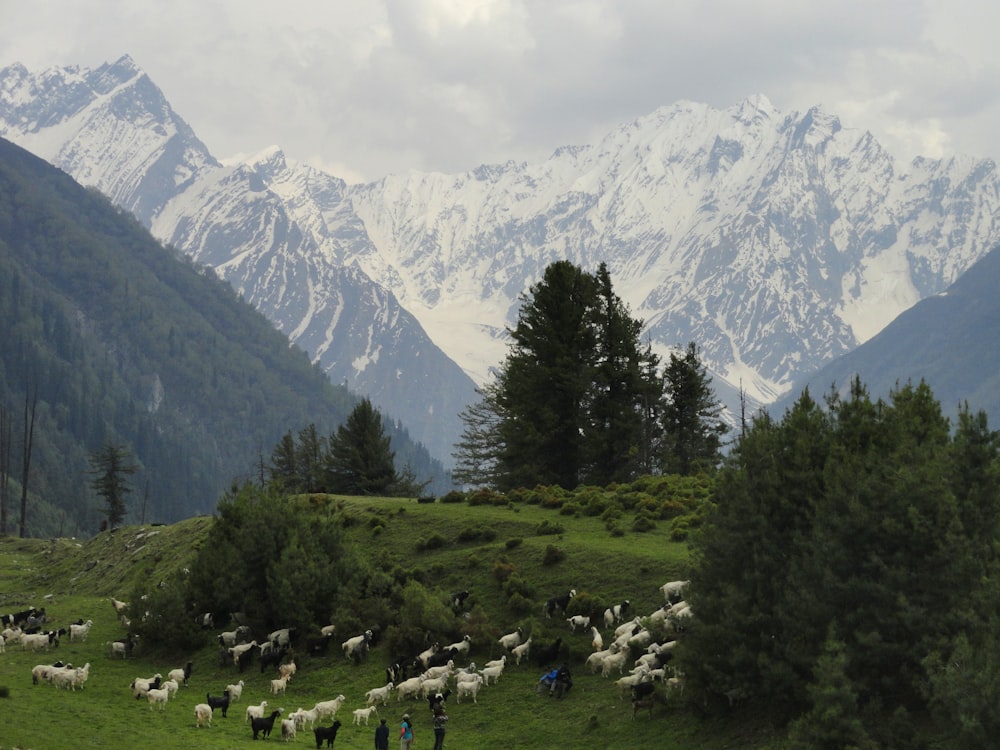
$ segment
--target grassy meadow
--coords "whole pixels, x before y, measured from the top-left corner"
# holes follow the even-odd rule
[[[418,503],[414,500],[322,497],[311,502],[336,502],[347,520],[346,535],[374,568],[419,570],[426,586],[446,597],[452,591],[469,589],[472,611],[499,634],[522,624],[530,627],[535,643],[548,643],[561,635],[576,685],[563,701],[537,695],[534,686],[543,669],[535,665],[509,666],[496,686],[483,687],[477,703],[449,701],[446,748],[548,748],[586,745],[599,748],[753,749],[784,748],[780,736],[742,715],[724,720],[703,718],[676,696],[664,696],[650,719],[644,714],[633,720],[629,700],[621,700],[611,679],[589,674],[582,663],[591,650],[589,634],[571,634],[564,618],[545,619],[540,612],[545,599],[573,588],[612,603],[629,598],[637,614],[648,614],[663,603],[657,586],[688,573],[687,545],[671,540],[668,522],[649,530],[611,535],[599,517],[568,515],[539,505],[471,506],[464,503]],[[67,635],[53,652],[26,653],[16,644],[0,655],[0,686],[9,692],[0,702],[0,749],[53,750],[88,748],[234,748],[253,742],[244,707],[264,701],[287,712],[345,694],[336,748],[370,748],[377,718],[368,726],[353,726],[350,711],[365,704],[364,692],[386,683],[385,665],[394,658],[383,641],[360,666],[346,661],[338,644],[356,632],[338,632],[328,656],[297,656],[298,670],[282,697],[268,695],[272,671],[262,675],[256,662],[241,675],[232,664],[220,665],[215,635],[228,626],[206,633],[204,648],[194,653],[163,653],[145,643],[127,660],[109,658],[106,642],[125,636],[109,598],[127,599],[139,582],[155,582],[190,564],[212,521],[196,517],[170,526],[128,527],[84,541],[0,539],[0,613],[45,606],[53,628],[92,618],[94,625],[86,643],[70,643]],[[161,712],[131,698],[130,681],[183,666],[189,660],[195,663],[191,680]],[[58,659],[80,666],[90,662],[90,678],[83,690],[72,692],[31,682],[31,667]],[[379,716],[389,721],[393,743],[401,715],[408,711],[415,720],[416,748],[433,746],[433,733],[426,701],[397,700],[394,693]],[[246,682],[242,699],[231,707],[227,719],[216,711],[211,728],[195,728],[193,706],[242,678]],[[512,612],[493,570],[498,559],[513,567],[533,591],[530,611]],[[494,638],[487,642],[473,641],[470,659],[480,665],[501,654]],[[304,730],[293,743],[314,747],[312,731]],[[561,526],[562,533],[538,534],[542,523]],[[352,621],[351,612],[334,613],[333,622]],[[269,742],[282,741],[278,729]]]

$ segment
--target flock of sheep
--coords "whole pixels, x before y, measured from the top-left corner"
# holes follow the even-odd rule
[[[655,681],[674,689],[683,689],[683,677],[667,667],[677,640],[656,641],[656,634],[682,631],[693,612],[682,596],[688,581],[671,581],[660,587],[666,603],[645,617],[628,618],[631,603],[627,600],[608,608],[598,624],[585,614],[566,617],[571,633],[589,633],[593,650],[584,663],[589,670],[607,677],[618,674],[619,697],[632,693],[633,719],[640,708],[652,712]],[[503,654],[479,667],[468,659],[473,642],[469,635],[441,649],[437,642],[413,658],[398,660],[386,668],[387,682],[365,692],[365,705],[352,711],[354,725],[367,724],[395,693],[396,704],[409,699],[425,699],[432,708],[453,696],[456,704],[468,699],[477,704],[481,689],[498,682],[510,662],[519,665],[529,657],[536,664],[550,666],[560,661],[561,638],[547,645],[537,644],[519,628],[496,641]],[[278,673],[269,683],[272,700],[283,697],[298,668],[290,652],[294,629],[278,629],[260,641],[250,638],[251,630],[245,626],[218,634],[222,658],[231,660],[241,673],[255,653],[260,658],[261,670],[273,663]],[[336,717],[346,698],[342,695],[316,703],[311,709],[300,708],[283,718],[284,708],[268,708],[268,700],[246,707],[245,719],[255,738],[268,737],[277,723],[283,740],[291,740],[306,727],[313,732],[318,749],[324,741],[331,747],[341,723]],[[0,652],[17,642],[24,650],[37,651],[52,649],[67,632],[71,641],[85,641],[94,622],[81,620],[63,629],[44,631],[45,611],[32,609],[1,617]],[[147,699],[149,708],[163,711],[189,681],[194,664],[169,670],[165,680],[160,673],[131,681],[130,689],[135,700]],[[89,678],[90,662],[80,668],[57,662],[37,665],[32,669],[32,684],[46,683],[70,690],[82,689]],[[241,700],[245,683],[243,679],[228,685],[220,696],[209,695],[193,708],[196,727],[211,727],[213,714],[219,710],[225,718],[231,705]],[[341,643],[344,656],[357,662],[365,658],[379,634],[368,630]],[[576,590],[547,600],[542,610],[545,616],[564,615]],[[330,625],[308,641],[307,653],[323,652],[335,633]],[[136,643],[129,637],[107,644],[109,656],[128,658]],[[122,619],[128,605],[112,598],[115,610]],[[469,592],[453,594],[453,606],[461,607]],[[611,642],[606,646],[600,625],[610,632]]]

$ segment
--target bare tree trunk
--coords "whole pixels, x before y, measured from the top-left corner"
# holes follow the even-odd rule
[[[6,535],[8,527],[9,499],[9,486],[8,482],[11,469],[12,443],[12,434],[11,415],[4,407],[0,405],[0,535]]]
[[[33,396],[30,400],[30,424],[29,420],[29,396],[26,389],[24,420],[23,464],[22,479],[21,510],[19,532],[20,538],[24,538],[26,534],[26,513],[30,466],[37,401],[37,384]]]

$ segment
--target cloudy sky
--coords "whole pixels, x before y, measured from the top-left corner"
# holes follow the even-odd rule
[[[96,66],[130,53],[218,158],[249,154],[276,143],[290,156],[356,182],[410,170],[463,171],[482,163],[545,159],[557,146],[593,142],[612,127],[684,98],[726,109],[752,94],[764,94],[781,110],[801,110],[817,104],[838,115],[845,126],[867,129],[901,158],[963,153],[1000,159],[1000,43],[1000,3],[987,0],[545,0],[137,0],[0,0],[0,67],[19,61],[34,71],[53,65]]]

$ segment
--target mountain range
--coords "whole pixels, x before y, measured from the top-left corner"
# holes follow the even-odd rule
[[[331,378],[367,395],[437,456],[447,458],[461,428],[457,415],[501,361],[523,295],[550,262],[565,258],[589,270],[606,262],[617,293],[645,323],[644,335],[662,355],[694,340],[722,401],[735,411],[742,397],[754,406],[774,402],[815,371],[859,346],[917,302],[941,293],[997,243],[1000,186],[993,161],[960,156],[900,163],[867,132],[847,128],[819,106],[803,112],[781,112],[759,94],[725,110],[683,101],[623,124],[593,144],[557,147],[544,162],[482,165],[461,174],[411,172],[357,185],[288,159],[274,146],[236,164],[222,164],[202,144],[136,62],[127,56],[93,70],[69,65],[32,73],[18,64],[0,70],[0,135],[34,152],[131,211],[158,237],[218,274],[312,357]]]

